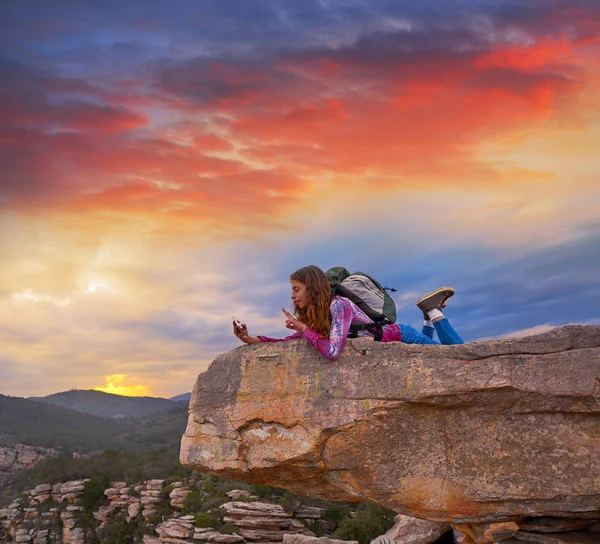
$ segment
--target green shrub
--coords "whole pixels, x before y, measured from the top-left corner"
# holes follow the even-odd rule
[[[306,524],[309,530],[311,530],[317,537],[321,537],[325,535],[326,531],[325,530],[325,525],[322,520],[318,520],[313,523],[308,523]]]
[[[370,502],[365,502],[359,506],[356,516],[343,519],[338,528],[333,534],[333,538],[344,540],[356,540],[361,544],[369,544],[370,541],[383,534],[392,527],[395,513],[388,509]]]
[[[136,524],[132,523],[127,523],[123,515],[118,515],[109,519],[105,524],[103,528],[98,531],[99,540],[104,544],[124,544],[133,543],[136,535]]]
[[[215,519],[213,515],[207,512],[203,512],[195,516],[195,526],[199,528],[213,528],[215,524]]]
[[[92,512],[96,510],[101,506],[105,499],[104,492],[109,486],[109,477],[105,475],[103,476],[94,476],[88,481],[84,483],[83,496],[83,505],[86,512]]]
[[[274,488],[259,484],[251,484],[251,492],[255,495],[262,499],[266,499],[270,497],[274,494]]]
[[[170,483],[168,484],[163,485],[162,492],[165,496],[169,496],[171,492],[172,492],[174,488],[173,484]]]
[[[197,491],[192,491],[186,498],[182,510],[183,514],[195,514],[201,512],[203,508],[203,496],[201,492]]]
[[[345,518],[349,517],[350,513],[350,507],[346,505],[340,506],[336,505],[328,508],[323,512],[322,518],[327,521],[335,522],[338,524]]]
[[[281,496],[279,501],[283,509],[287,512],[293,512],[297,505],[298,505],[299,501],[297,496],[287,491],[284,491]]]
[[[204,479],[204,480],[202,484],[203,491],[208,494],[213,494],[216,490],[216,489],[214,481],[214,477],[210,476],[209,476]]]
[[[236,526],[230,523],[225,523],[219,527],[219,532],[222,534],[231,534],[235,533],[238,529]]]
[[[203,511],[209,511],[219,507],[230,500],[225,495],[219,495],[215,496],[209,497],[204,497],[203,502]]]

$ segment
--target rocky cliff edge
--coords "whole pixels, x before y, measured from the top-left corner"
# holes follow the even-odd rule
[[[332,500],[350,501],[371,500],[400,513],[455,525],[490,523],[540,516],[600,519],[600,326],[565,326],[528,338],[470,343],[458,346],[424,346],[374,342],[363,339],[349,340],[340,358],[332,364],[303,341],[243,346],[219,356],[197,380],[190,403],[189,423],[182,439],[181,463],[228,477],[288,489],[294,493]]]

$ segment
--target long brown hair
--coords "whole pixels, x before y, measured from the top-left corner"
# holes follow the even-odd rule
[[[299,269],[290,276],[290,280],[296,280],[306,285],[309,303],[306,309],[294,308],[295,317],[309,327],[317,332],[324,337],[328,337],[330,332],[331,322],[330,306],[332,297],[330,284],[326,275],[319,267],[312,265]]]

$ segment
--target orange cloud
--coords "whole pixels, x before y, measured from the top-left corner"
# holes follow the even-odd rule
[[[569,101],[594,85],[593,62],[580,52],[596,46],[589,36],[544,36],[520,46],[510,43],[495,45],[468,34],[424,35],[415,32],[386,35],[335,49],[292,51],[260,60],[194,58],[179,62],[165,60],[148,81],[128,79],[105,87],[78,79],[51,78],[29,95],[24,90],[33,78],[22,72],[16,89],[25,93],[0,129],[0,144],[7,154],[10,176],[3,181],[7,202],[29,210],[50,204],[54,210],[111,215],[113,221],[129,221],[135,217],[154,222],[156,228],[225,229],[231,214],[242,215],[235,223],[253,232],[257,225],[289,225],[290,208],[310,209],[318,200],[309,198],[318,179],[348,191],[363,179],[381,179],[387,190],[481,187],[512,183],[514,179],[482,154],[481,141],[501,139],[518,143],[524,133],[557,117],[565,119],[572,115]],[[49,91],[73,98],[52,106],[44,99]],[[463,49],[446,48],[444,41],[460,39],[470,46]],[[81,94],[102,103],[74,101]],[[143,110],[151,104],[160,115]]]

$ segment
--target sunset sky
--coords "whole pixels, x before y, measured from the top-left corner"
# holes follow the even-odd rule
[[[168,397],[191,390],[198,374],[220,353],[240,345],[231,333],[231,315],[248,324],[251,334],[285,335],[281,307],[290,307],[288,275],[305,264],[363,270],[397,289],[398,322],[421,326],[421,315],[413,303],[420,295],[445,284],[457,289],[445,313],[467,341],[528,333],[570,323],[600,324],[600,1],[594,0],[139,0],[3,0],[0,13],[0,393],[18,396],[44,395],[73,388],[99,388],[114,393]]]

